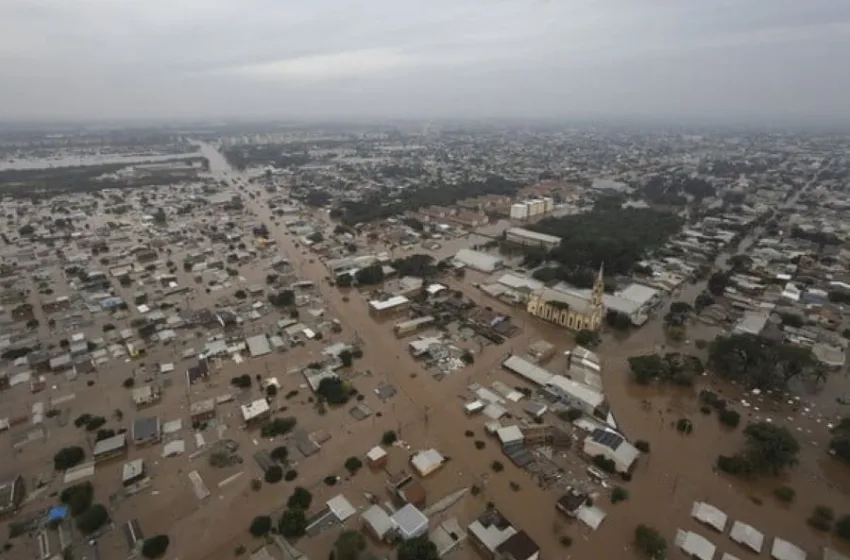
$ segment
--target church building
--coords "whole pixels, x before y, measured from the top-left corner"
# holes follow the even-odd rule
[[[572,330],[584,330],[597,331],[601,329],[605,315],[603,266],[600,269],[589,298],[576,294],[553,289],[545,286],[531,294],[526,309],[529,314],[536,317]]]

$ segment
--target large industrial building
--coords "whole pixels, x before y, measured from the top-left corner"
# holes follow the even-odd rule
[[[552,249],[561,244],[561,238],[556,236],[546,234],[522,228],[513,227],[506,230],[505,235],[508,242],[523,246],[536,247],[542,247],[548,249]]]

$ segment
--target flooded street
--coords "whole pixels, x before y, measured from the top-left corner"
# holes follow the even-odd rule
[[[712,386],[735,404],[745,420],[771,419],[778,424],[787,424],[797,435],[802,447],[800,463],[786,478],[764,479],[749,485],[719,474],[713,469],[718,453],[733,453],[742,443],[741,431],[722,427],[715,415],[701,415],[694,389],[637,387],[629,381],[627,357],[663,348],[674,349],[666,342],[659,318],[623,338],[606,336],[598,351],[603,360],[604,387],[619,425],[629,438],[649,440],[653,450],[640,460],[632,482],[626,484],[632,497],[616,506],[601,500],[608,517],[597,533],[587,533],[554,512],[556,496],[535,486],[527,474],[505,460],[505,472],[493,477],[489,462],[504,458],[493,443],[483,452],[473,450],[463,432],[474,425],[463,412],[457,395],[463,395],[469,383],[498,377],[515,386],[517,381],[501,370],[499,364],[508,352],[523,352],[529,343],[544,338],[562,351],[573,346],[571,334],[488,298],[472,287],[469,275],[463,283],[451,279],[448,284],[483,305],[510,312],[524,331],[503,345],[484,348],[474,364],[438,382],[423,372],[388,326],[379,324],[368,313],[365,298],[354,290],[339,290],[326,282],[327,272],[317,257],[296,247],[294,237],[275,224],[263,192],[245,203],[267,225],[282,254],[289,258],[301,279],[316,281],[331,314],[341,319],[346,333],[355,333],[362,342],[365,353],[360,366],[393,383],[404,398],[390,411],[399,418],[375,420],[385,426],[402,425],[402,437],[413,442],[413,448],[432,446],[453,459],[441,473],[446,489],[474,483],[484,486],[476,507],[467,506],[467,515],[474,516],[490,500],[540,545],[543,558],[628,558],[635,526],[640,523],[656,526],[671,543],[677,528],[694,530],[710,537],[720,552],[730,552],[744,559],[753,557],[724,536],[710,533],[689,516],[693,500],[704,500],[764,532],[768,540],[778,535],[814,553],[830,539],[810,529],[804,521],[816,504],[832,506],[838,516],[847,513],[850,472],[826,456],[827,423],[841,413],[835,405],[835,392],[847,388],[847,374],[838,374],[817,394],[788,404],[749,395],[712,377],[702,377],[700,386]],[[238,175],[211,145],[200,146],[216,179]],[[692,340],[713,338],[720,329],[696,323],[688,328],[688,341],[681,350],[706,357],[695,349]],[[361,424],[341,444],[352,453],[363,453],[369,444]],[[789,506],[782,505],[771,496],[774,489],[786,483],[797,490],[797,500]],[[685,286],[673,299],[691,302],[705,287],[703,283]],[[305,552],[314,557],[327,556],[328,539],[306,545]],[[671,425],[687,416],[696,428],[690,436],[681,435]],[[566,550],[557,540],[564,533],[574,536],[573,546]],[[509,480],[523,483],[521,494],[509,488]],[[232,552],[211,553],[208,558],[229,558]],[[833,547],[847,549],[846,544],[835,541]],[[681,558],[680,552],[671,550],[670,558]],[[460,554],[477,557],[470,549]],[[749,409],[739,402],[746,399]]]

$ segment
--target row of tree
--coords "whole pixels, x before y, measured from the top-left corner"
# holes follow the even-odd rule
[[[646,252],[661,246],[672,235],[679,231],[682,224],[681,219],[670,213],[649,209],[627,208],[601,208],[588,213],[547,219],[528,227],[536,231],[560,237],[562,241],[560,245],[549,252],[548,258],[572,270],[588,269],[596,271],[603,263],[607,272],[615,274],[629,274]]]
[[[826,371],[816,360],[810,349],[789,344],[764,337],[747,334],[734,334],[715,338],[709,346],[708,364],[717,375],[747,387],[763,390],[785,390],[790,382],[795,379],[812,378],[821,382],[826,376]]]

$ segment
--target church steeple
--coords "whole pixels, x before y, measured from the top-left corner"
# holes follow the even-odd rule
[[[593,287],[591,299],[591,305],[597,309],[601,309],[603,306],[604,286],[605,288],[604,279],[604,263],[600,265],[600,268],[596,280]]]

